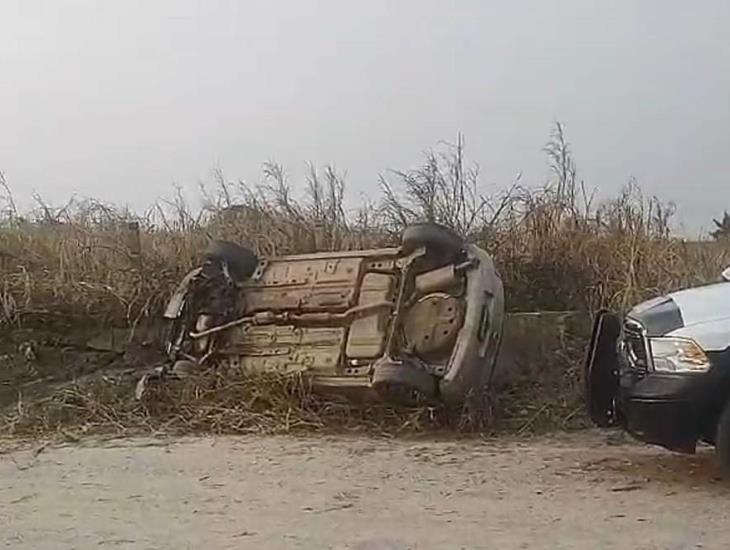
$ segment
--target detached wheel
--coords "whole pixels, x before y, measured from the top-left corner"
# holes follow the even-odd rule
[[[249,249],[228,241],[217,240],[211,242],[205,252],[205,258],[209,260],[216,260],[226,262],[234,279],[239,282],[243,281],[250,277],[254,272],[259,262],[259,260],[255,253]]]
[[[715,440],[715,446],[716,452],[721,469],[725,477],[730,479],[730,402],[728,402],[723,411],[718,422]]]
[[[406,228],[402,235],[402,248],[404,253],[408,254],[414,251],[420,247],[425,246],[428,250],[447,255],[454,256],[460,252],[464,246],[464,239],[454,231],[442,225],[430,222],[411,225]]]
[[[414,406],[436,396],[438,388],[436,378],[421,368],[405,361],[384,360],[376,362],[373,370],[372,387],[381,399],[392,404],[407,406]]]

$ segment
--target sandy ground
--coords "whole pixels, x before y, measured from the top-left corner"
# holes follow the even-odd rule
[[[282,437],[214,438],[161,440],[133,439],[30,450],[5,450],[0,457],[0,546],[25,549],[110,548],[248,548],[263,549],[288,548],[338,549],[473,548],[507,549],[516,548],[616,548],[647,549],[727,548],[730,543],[730,489],[719,480],[710,449],[690,458],[627,442],[617,442],[603,434],[587,432],[576,435],[517,441],[402,441],[345,437],[288,438]]]

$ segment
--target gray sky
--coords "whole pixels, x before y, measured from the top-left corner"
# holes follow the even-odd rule
[[[554,119],[565,122],[582,177],[606,197],[634,175],[647,191],[678,203],[682,221],[694,232],[730,206],[730,2],[658,0],[540,0],[507,2],[503,0],[232,1],[214,0],[2,0],[0,7],[0,167],[24,205],[34,190],[55,203],[77,194],[144,207],[178,183],[192,189],[219,166],[228,178],[258,181],[261,163],[270,158],[285,164],[295,180],[306,162],[333,163],[347,171],[351,197],[357,198],[356,188],[375,190],[378,173],[388,168],[407,168],[417,164],[424,149],[464,132],[469,156],[480,163],[485,187],[505,187],[520,170],[526,183],[541,184],[547,176],[543,147]]]

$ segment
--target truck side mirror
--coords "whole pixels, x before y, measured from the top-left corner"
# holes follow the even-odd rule
[[[727,267],[722,273],[722,277],[726,282],[730,282],[730,267]]]

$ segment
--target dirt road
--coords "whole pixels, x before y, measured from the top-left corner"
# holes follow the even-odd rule
[[[608,445],[604,434],[584,433],[577,435],[521,441],[477,442],[392,441],[345,437],[293,438],[269,437],[156,440],[136,439],[47,448],[34,457],[32,451],[6,451],[0,458],[0,543],[9,548],[31,549],[104,548],[315,548],[357,549],[446,548],[566,548],[638,548],[645,549],[726,548],[730,540],[730,490],[720,482],[709,450],[689,458],[630,443]]]

